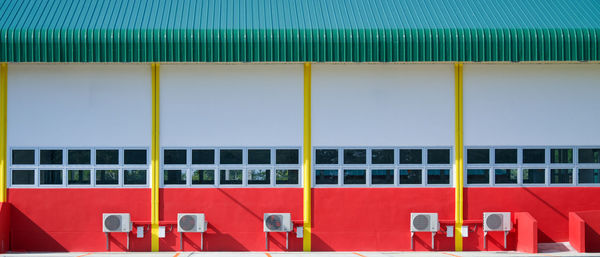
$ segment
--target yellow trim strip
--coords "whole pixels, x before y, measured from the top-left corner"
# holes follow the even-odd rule
[[[463,241],[461,228],[463,224],[463,185],[464,180],[463,157],[463,63],[459,62],[455,64],[455,167],[456,171],[455,197],[455,251],[463,251]]]
[[[152,73],[152,133],[151,166],[151,251],[155,252],[159,251],[159,240],[158,236],[159,218],[159,163],[160,151],[159,146],[160,124],[159,120],[160,110],[159,106],[160,102],[160,63],[151,63]]]
[[[0,202],[7,202],[7,63],[1,63],[0,66]]]
[[[303,148],[303,180],[304,184],[303,193],[303,251],[311,251],[311,225],[312,221],[311,212],[311,150],[311,77],[311,63],[307,62],[304,65],[304,132],[303,139],[304,137]]]

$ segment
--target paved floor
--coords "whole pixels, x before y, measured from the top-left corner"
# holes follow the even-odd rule
[[[559,256],[563,257],[574,256],[600,256],[600,253],[578,253],[577,252],[560,252],[546,253],[530,254],[514,252],[313,252],[309,253],[299,252],[288,252],[284,253],[280,252],[172,252],[150,253],[104,253],[100,252],[88,253],[15,253],[0,255],[0,256],[39,257],[88,257],[139,257],[143,256],[164,257],[199,257],[203,256],[210,257],[323,257],[327,256],[340,257],[428,257],[504,257],[513,256],[517,257],[534,256]]]

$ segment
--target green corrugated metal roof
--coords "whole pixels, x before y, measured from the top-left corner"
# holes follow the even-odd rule
[[[600,60],[600,0],[201,0],[148,0],[5,0],[0,2],[0,61],[19,62],[286,62],[304,61],[325,62],[403,62],[436,61],[563,61]]]

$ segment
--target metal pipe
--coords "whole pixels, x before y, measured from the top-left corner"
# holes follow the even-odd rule
[[[265,250],[269,251],[268,250],[268,232],[265,232]]]
[[[203,236],[204,232],[201,232],[201,251],[203,251],[203,247],[204,243],[202,242],[204,241]]]
[[[414,232],[411,232],[411,250],[414,250]]]
[[[483,249],[486,250],[487,250],[487,243],[486,241],[487,231],[484,231],[483,242]]]
[[[126,235],[127,233],[127,248],[128,252],[129,250],[130,246],[129,248],[130,242],[130,235],[129,234],[131,233],[127,232]]]
[[[289,241],[288,237],[289,235],[288,234],[290,233],[286,232],[286,250],[288,250],[288,239]]]
[[[434,250],[435,246],[435,242],[434,239],[436,232],[432,232],[431,241],[431,246],[432,248],[430,249]]]
[[[183,232],[179,232],[180,234],[180,251],[183,251]]]
[[[106,238],[106,250],[109,251],[109,232],[105,232]]]
[[[509,232],[510,231],[504,231],[504,249],[508,248],[507,247],[507,236]]]

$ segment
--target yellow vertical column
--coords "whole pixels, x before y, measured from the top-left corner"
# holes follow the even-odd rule
[[[464,207],[463,200],[464,171],[463,166],[463,79],[463,65],[460,61],[455,64],[455,142],[455,189],[455,251],[463,251],[463,246],[462,233],[461,228],[463,224],[463,211]]]
[[[152,75],[152,135],[151,158],[151,250],[154,252],[159,251],[159,240],[158,236],[159,218],[159,168],[160,146],[159,142],[160,136],[160,107],[160,63],[151,63]]]
[[[303,139],[303,180],[304,184],[303,193],[303,251],[311,251],[311,228],[312,224],[311,209],[311,152],[311,95],[311,63],[307,62],[304,65],[304,121],[303,132],[304,130]]]
[[[1,63],[0,66],[0,202],[7,202],[7,63]]]

